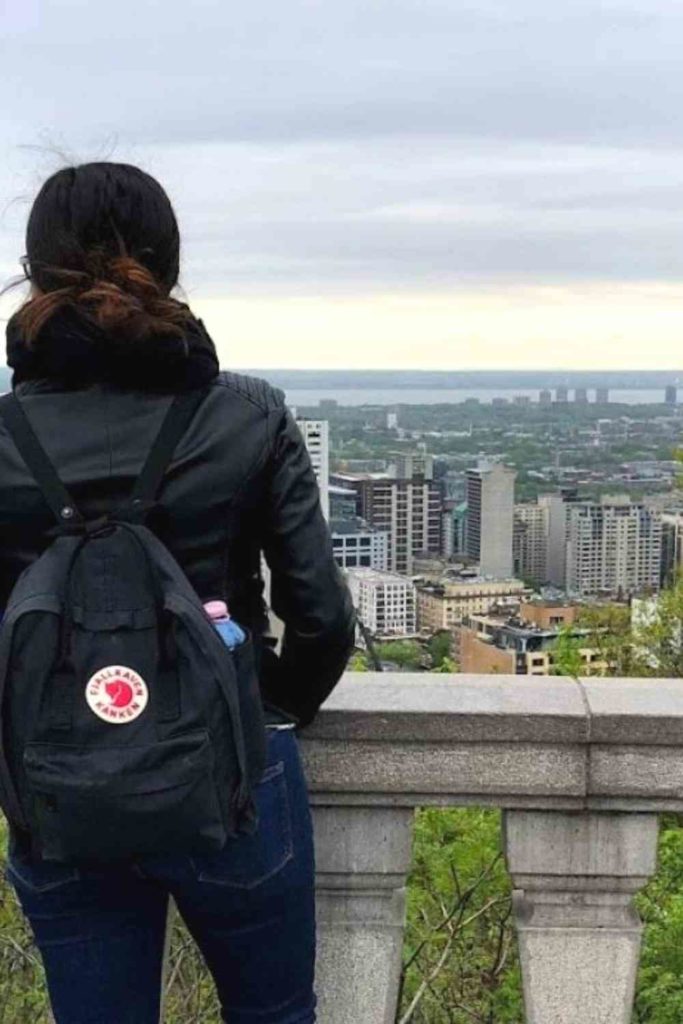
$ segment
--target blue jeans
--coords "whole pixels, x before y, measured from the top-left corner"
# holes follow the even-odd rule
[[[28,860],[11,847],[8,874],[32,928],[44,962],[56,1024],[158,1024],[165,926],[169,893],[204,956],[216,986],[224,1020],[232,1024],[310,1024],[316,1020],[313,981],[315,945],[314,866],[311,818],[296,737],[292,730],[268,730],[268,765],[256,794],[260,822],[255,835],[231,839],[220,853],[199,857],[175,856],[145,857],[128,866],[73,866]]]

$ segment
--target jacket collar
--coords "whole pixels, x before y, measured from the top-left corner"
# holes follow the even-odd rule
[[[215,347],[201,320],[194,318],[187,323],[184,337],[153,336],[141,342],[106,334],[73,307],[60,310],[44,326],[35,342],[30,347],[23,338],[16,313],[7,324],[7,363],[13,370],[12,387],[21,386],[21,390],[72,390],[102,383],[124,388],[157,392],[180,391],[205,386],[211,383],[220,371]]]

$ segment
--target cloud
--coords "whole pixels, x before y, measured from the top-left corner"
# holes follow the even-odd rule
[[[0,167],[0,274],[14,274],[29,202],[43,177],[64,161],[41,147],[48,141],[74,160],[108,157],[140,163],[162,179],[176,204],[183,232],[183,283],[192,301],[276,301],[294,295],[363,303],[371,295],[407,294],[420,304],[427,295],[469,294],[483,288],[509,297],[509,289],[565,285],[578,295],[584,287],[680,281],[683,277],[683,117],[680,52],[683,7],[663,0],[575,0],[564,6],[542,0],[286,0],[254,0],[242,5],[121,0],[113,10],[77,0],[57,4],[27,0],[3,12],[2,52],[4,161]]]

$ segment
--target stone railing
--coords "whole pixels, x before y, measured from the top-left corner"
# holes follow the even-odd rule
[[[631,900],[655,870],[658,811],[683,810],[683,681],[535,678],[512,676],[365,674],[347,674],[302,740],[314,808],[318,878],[319,955],[317,977],[321,1024],[394,1024],[403,937],[405,884],[410,862],[413,810],[422,805],[485,805],[503,808],[506,859],[515,890],[514,905],[523,974],[527,1024],[629,1024],[642,929]]]

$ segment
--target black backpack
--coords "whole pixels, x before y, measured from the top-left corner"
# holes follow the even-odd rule
[[[0,625],[0,805],[12,827],[29,838],[34,855],[47,860],[121,860],[149,854],[202,853],[220,850],[229,835],[252,831],[256,823],[252,793],[265,765],[265,731],[251,636],[232,652],[220,637],[188,579],[165,545],[144,523],[175,448],[207,390],[187,392],[174,398],[130,497],[123,506],[95,521],[84,521],[39,442],[16,395],[0,398],[0,415],[59,523],[49,547],[18,577]]]

